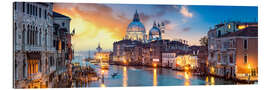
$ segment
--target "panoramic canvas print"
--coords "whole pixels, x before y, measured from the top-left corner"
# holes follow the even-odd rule
[[[91,3],[75,3],[31,2],[13,2],[13,88],[80,88],[103,87],[121,87],[166,86],[229,85],[239,85],[244,84],[253,85],[258,83],[258,6],[223,6],[191,5],[169,5],[147,4],[113,4]]]

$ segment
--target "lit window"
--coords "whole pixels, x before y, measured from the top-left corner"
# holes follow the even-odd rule
[[[231,29],[231,25],[229,23],[228,28],[229,29]]]
[[[240,30],[244,29],[248,26],[244,25],[239,25],[238,28]]]

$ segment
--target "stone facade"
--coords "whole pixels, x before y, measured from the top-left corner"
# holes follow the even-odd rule
[[[71,36],[69,33],[69,23],[70,19],[65,21],[65,28],[67,28],[65,32],[59,32],[59,35],[66,34],[65,37],[59,38],[56,32],[56,26],[55,22],[59,22],[57,20],[63,18],[55,17],[53,10],[53,3],[31,2],[14,2],[13,15],[13,34],[14,40],[13,44],[14,56],[14,87],[17,88],[45,87],[51,87],[48,84],[50,75],[54,73],[57,69],[57,63],[62,57],[66,60],[72,58],[69,53],[72,52],[71,45]],[[64,56],[59,55],[59,43],[55,43],[56,40],[60,40],[65,42],[65,44],[62,44],[62,47],[67,47],[63,49],[66,52]],[[39,81],[39,85],[30,83]]]
[[[53,44],[55,48],[57,51],[57,60],[56,65],[57,63],[57,70],[64,70],[66,65],[68,65],[68,63],[71,63],[72,55],[71,42],[70,25],[70,18],[61,14],[54,12],[53,13],[53,17],[54,33],[54,37]]]
[[[176,53],[175,53],[166,52],[162,53],[162,67],[170,67],[170,69],[173,65],[173,61],[174,62],[176,57]]]
[[[43,3],[23,2],[14,2],[13,18],[14,46],[14,73],[15,87],[16,85],[16,81],[41,79],[43,80],[46,75],[47,74],[55,70],[55,60],[56,62],[55,56],[56,58],[55,53],[56,51],[53,46],[53,21],[52,14],[53,14],[52,10],[53,6],[52,3]],[[44,82],[48,82],[45,79]]]
[[[258,28],[257,23],[250,22],[250,23],[233,22],[229,22],[229,23],[218,24],[214,29],[211,29],[208,33],[209,40],[208,45],[208,61],[211,69],[210,71],[215,75],[224,77],[241,79],[243,77],[252,76],[257,77],[258,67]]]

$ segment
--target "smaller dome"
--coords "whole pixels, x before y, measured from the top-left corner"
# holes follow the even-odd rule
[[[161,33],[160,29],[156,27],[154,27],[150,30],[149,35],[160,35]]]
[[[159,29],[154,21],[154,24],[152,28],[150,29],[149,34],[149,41],[156,40],[161,40],[162,39],[161,36],[161,32],[160,27]]]

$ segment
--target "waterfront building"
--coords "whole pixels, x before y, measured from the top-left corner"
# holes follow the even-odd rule
[[[141,54],[142,50],[141,48],[142,42],[138,41],[126,40],[120,40],[122,41],[114,42],[113,47],[113,60],[115,63],[128,64],[130,62],[136,63],[140,61],[141,63],[142,52]]]
[[[112,60],[114,63],[130,65],[141,65],[154,66],[154,67],[158,66],[162,66],[162,53],[171,51],[179,53],[186,53],[189,49],[188,45],[182,42],[180,42],[175,40],[169,41],[171,40],[163,40],[162,37],[162,32],[164,32],[165,28],[165,27],[164,23],[158,24],[155,21],[151,30],[150,28],[149,35],[149,39],[147,40],[145,32],[144,26],[140,21],[139,15],[136,10],[133,20],[128,26],[126,34],[124,39],[116,42],[114,42],[113,47],[113,60]]]
[[[48,83],[47,76],[51,72],[55,71],[56,63],[56,57],[55,55],[56,51],[53,45],[53,13],[52,9],[53,7],[52,3],[47,3],[25,2],[14,2],[13,5],[14,5],[13,12],[13,24],[14,28],[13,29],[14,43],[13,47],[14,53],[14,87],[19,88],[29,88],[27,87],[29,86],[24,83],[36,81],[43,81],[37,86],[33,86],[35,87],[39,87],[43,86]],[[31,85],[28,87],[32,87]]]
[[[98,62],[109,63],[110,56],[111,52],[96,52],[94,58],[95,56],[95,60]]]
[[[174,69],[181,70],[186,70],[184,71],[189,70],[187,71],[191,70],[194,70],[198,68],[198,59],[197,55],[191,54],[180,54],[179,56],[178,54],[175,60],[172,68]]]
[[[71,42],[70,25],[70,18],[64,15],[60,14],[56,12],[53,12],[53,17],[54,33],[54,44],[55,48],[57,51],[57,70],[63,70],[67,68],[65,68],[70,62],[71,64],[72,56],[72,51],[73,53],[71,46]]]
[[[176,53],[168,52],[163,52],[162,55],[162,67],[167,67],[171,68],[173,66],[173,62],[174,62],[176,57]]]
[[[73,52],[71,48],[71,34],[69,34],[69,26],[70,18],[53,12],[53,3],[31,2],[14,2],[14,16],[13,14],[14,22],[14,66],[14,87],[19,88],[36,88],[51,87],[52,83],[48,84],[52,80],[50,77],[54,76],[56,70],[57,72],[57,67],[62,67],[66,67],[66,62],[67,64],[72,58]],[[60,66],[59,63],[65,63],[64,65]]]
[[[208,47],[206,46],[200,46],[198,50],[198,56],[197,54],[198,58],[198,67],[201,74],[208,74],[208,64],[209,66],[208,61]]]
[[[248,78],[253,80],[257,80],[258,70],[258,28],[257,23],[249,22],[244,23],[242,22],[227,22],[229,23],[224,23],[216,25],[217,26],[213,29],[209,30],[208,35],[209,39],[208,48],[208,59],[210,66],[210,73],[215,75],[220,76],[231,78],[235,78],[240,79],[247,80]]]

